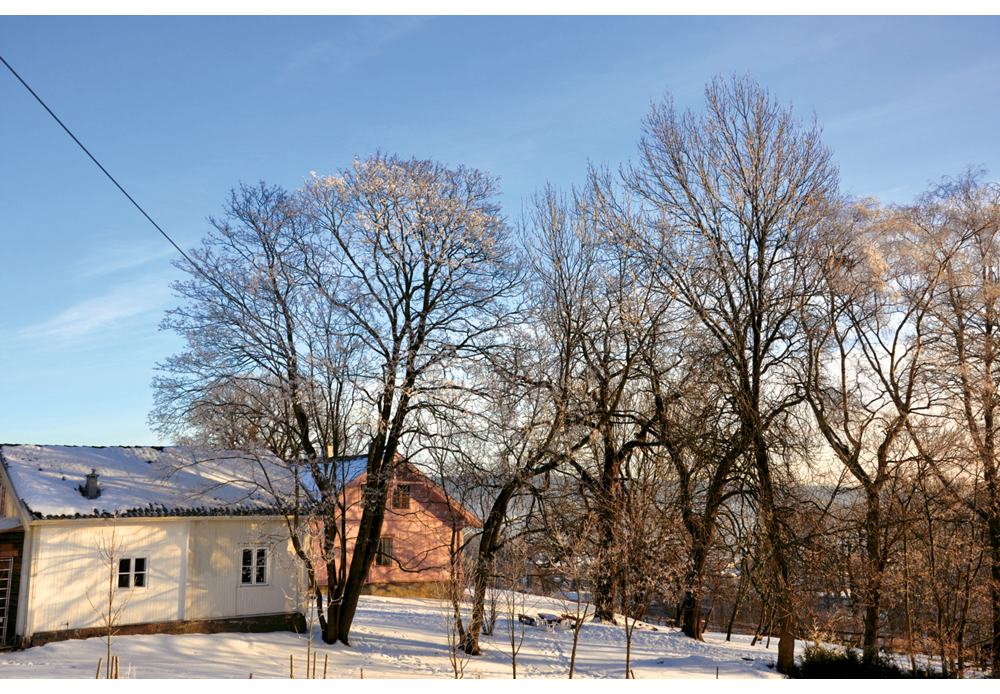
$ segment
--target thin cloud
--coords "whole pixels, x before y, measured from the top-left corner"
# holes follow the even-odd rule
[[[165,243],[146,244],[127,246],[105,244],[97,251],[89,253],[78,261],[78,266],[82,277],[93,277],[109,275],[125,270],[137,267],[156,260],[176,254],[176,250]]]
[[[342,72],[380,54],[396,40],[418,29],[427,21],[423,18],[394,18],[396,19],[358,20],[360,24],[340,33],[338,37],[312,43],[293,54],[286,68],[286,72],[300,72],[316,64],[331,66]]]
[[[168,285],[161,277],[134,284],[123,285],[106,294],[81,301],[48,320],[20,329],[16,334],[18,340],[43,344],[77,342],[111,330],[121,330],[123,323],[138,316],[163,309],[172,297]]]

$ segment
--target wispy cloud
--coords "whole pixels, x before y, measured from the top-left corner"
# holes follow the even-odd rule
[[[102,244],[100,248],[81,257],[77,264],[79,268],[80,275],[84,277],[95,277],[109,275],[125,270],[132,269],[153,261],[162,259],[176,254],[176,250],[164,241],[129,245],[120,245]]]
[[[358,19],[349,31],[344,31],[335,38],[311,43],[293,54],[286,68],[286,72],[298,72],[317,64],[334,67],[338,71],[342,72],[380,54],[396,40],[418,29],[426,22],[425,18],[396,18]]]
[[[145,314],[161,310],[168,304],[171,297],[170,290],[164,277],[146,278],[139,282],[120,286],[103,295],[80,301],[47,320],[20,329],[15,333],[18,339],[25,342],[37,342],[41,346],[54,343],[63,344],[70,341],[77,342],[102,333],[122,331],[129,320]]]
[[[839,116],[825,122],[827,129],[861,129],[870,127],[873,122],[883,124],[926,120],[929,113],[945,113],[957,102],[968,99],[970,93],[982,98],[1000,89],[1000,82],[992,78],[1000,67],[1000,63],[994,59],[986,58],[979,63],[945,71],[925,79],[921,90],[894,98],[885,98],[868,106],[844,112]]]

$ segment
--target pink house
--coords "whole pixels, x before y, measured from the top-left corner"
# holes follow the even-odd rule
[[[467,530],[482,527],[481,521],[472,513],[446,494],[444,490],[408,463],[402,462],[397,468],[389,493],[386,514],[381,533],[380,553],[368,574],[364,593],[369,594],[416,597],[436,597],[440,594],[442,583],[448,579],[452,543],[460,547]],[[345,489],[347,541],[348,557],[352,551],[362,513],[361,495],[367,475],[364,471],[365,458],[356,458],[344,462],[356,470]],[[326,566],[319,566],[317,575],[320,585],[327,585]]]

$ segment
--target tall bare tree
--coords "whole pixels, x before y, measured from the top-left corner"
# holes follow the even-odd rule
[[[355,382],[349,367],[359,344],[331,329],[340,318],[315,291],[303,272],[315,239],[293,194],[263,183],[232,190],[222,218],[209,218],[212,228],[200,247],[176,265],[189,276],[172,287],[187,304],[169,312],[162,326],[185,337],[186,350],[167,359],[153,383],[155,407],[149,418],[155,429],[182,442],[246,452],[248,460],[260,461],[255,477],[285,518],[295,550],[306,567],[323,629],[327,631],[317,573],[316,558],[326,561],[330,585],[337,585],[339,575],[334,557],[346,547],[343,525],[345,471],[339,457],[349,451],[353,428],[350,418]],[[307,543],[316,517],[323,520],[319,555]]]
[[[909,457],[906,426],[912,413],[930,412],[937,403],[927,390],[928,355],[926,351],[929,302],[941,277],[940,264],[930,273],[921,261],[906,220],[896,213],[883,212],[870,200],[846,206],[839,220],[833,221],[816,257],[822,262],[823,290],[804,307],[804,329],[808,342],[808,371],[804,379],[806,396],[824,438],[836,457],[859,486],[865,509],[860,530],[864,568],[860,593],[864,603],[863,660],[873,666],[877,661],[885,575],[889,564],[892,541],[896,536],[889,513],[889,492],[899,466]]]
[[[304,255],[303,275],[339,316],[335,334],[342,341],[362,345],[350,366],[358,397],[356,406],[365,420],[364,449],[367,454],[367,475],[363,493],[364,507],[346,581],[331,598],[327,639],[349,643],[349,633],[365,577],[375,559],[391,481],[412,426],[449,411],[449,393],[467,387],[465,376],[513,316],[512,301],[521,278],[508,237],[508,227],[495,200],[498,190],[494,176],[467,168],[449,169],[432,161],[406,160],[379,153],[338,174],[309,180],[300,198],[316,241]]]
[[[174,288],[189,303],[170,313],[164,325],[185,336],[189,350],[168,360],[155,384],[158,394],[153,419],[163,431],[179,436],[192,433],[205,443],[230,445],[255,453],[264,448],[285,462],[283,480],[263,479],[290,524],[289,531],[311,575],[316,574],[300,538],[319,516],[329,587],[326,615],[321,620],[326,642],[347,642],[364,579],[375,558],[391,480],[409,436],[451,407],[449,394],[468,388],[467,375],[492,338],[508,322],[519,277],[505,222],[495,201],[496,179],[477,171],[378,154],[333,177],[314,178],[295,196],[264,185],[233,192],[224,220],[212,220],[214,231],[182,267],[190,276]],[[367,456],[363,514],[350,562],[336,560],[348,556],[344,514],[344,487],[355,471],[346,469],[343,456],[357,452]]]
[[[816,123],[808,126],[796,119],[749,76],[716,79],[706,87],[704,112],[678,114],[669,96],[646,116],[638,163],[628,174],[628,182],[647,202],[651,211],[648,233],[631,239],[630,244],[649,261],[649,277],[698,321],[724,361],[722,386],[738,420],[757,481],[762,526],[773,546],[781,631],[778,666],[785,673],[794,665],[794,619],[788,561],[783,550],[781,521],[776,504],[775,477],[784,445],[782,425],[792,409],[802,402],[802,393],[794,384],[794,363],[803,357],[804,341],[796,326],[801,303],[813,293],[815,281],[808,258],[809,240],[819,232],[838,187],[838,173]]]
[[[953,479],[960,484],[970,473],[983,482],[975,496],[954,494],[986,523],[990,553],[990,576],[992,623],[991,652],[994,674],[1000,661],[1000,445],[997,440],[1000,423],[1000,185],[986,182],[984,171],[970,169],[956,179],[946,181],[920,198],[910,210],[917,248],[921,251],[925,274],[943,273],[931,303],[933,350],[938,385],[946,394],[946,413],[962,433],[960,446],[968,453],[956,470],[922,448],[935,465],[943,483]]]

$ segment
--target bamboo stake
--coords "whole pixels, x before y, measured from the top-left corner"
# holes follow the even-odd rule
[[[324,681],[327,677],[327,669],[328,665],[329,653],[325,654],[323,677]]]
[[[294,673],[294,656],[290,654],[290,678],[293,679],[295,678]]]
[[[115,655],[114,658],[114,679],[119,679],[119,656]]]
[[[253,678],[252,671],[249,675],[249,679],[252,679]]]
[[[363,669],[364,668],[361,668],[360,671],[360,679],[364,680]]]
[[[312,675],[311,679],[316,679],[316,669],[317,655],[315,651],[313,651]]]
[[[100,676],[101,670],[103,663],[103,656],[99,658],[99,662],[95,679],[100,679]]]

